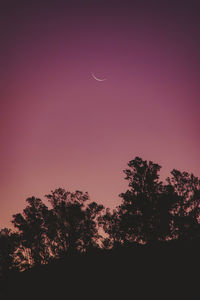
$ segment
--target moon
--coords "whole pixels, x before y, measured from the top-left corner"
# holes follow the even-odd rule
[[[101,79],[96,77],[91,71],[91,73],[92,77],[97,81],[101,81],[101,82],[106,80],[106,78]]]

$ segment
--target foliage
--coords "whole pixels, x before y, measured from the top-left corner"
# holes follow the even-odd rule
[[[136,243],[134,242],[147,244],[156,243],[173,239],[194,239],[199,237],[199,233],[200,183],[199,179],[192,174],[175,170],[171,171],[171,177],[167,179],[167,184],[163,184],[159,179],[159,173],[161,166],[150,161],[148,162],[138,157],[128,163],[128,167],[124,172],[126,175],[125,179],[129,182],[129,188],[125,193],[119,194],[123,202],[111,213],[108,209],[101,219],[101,225],[108,236],[105,240],[106,247],[114,246],[115,244]]]
[[[0,277],[6,274],[9,270],[13,269],[15,265],[14,260],[14,253],[18,246],[18,237],[17,233],[12,232],[10,229],[6,228],[5,228],[1,230],[0,231]]]
[[[192,174],[173,169],[165,184],[159,179],[159,173],[161,166],[151,161],[147,162],[138,156],[128,163],[128,167],[124,171],[128,185],[127,191],[120,194],[122,200],[121,204],[112,211],[95,202],[91,202],[88,194],[80,191],[70,192],[62,188],[56,189],[46,196],[49,206],[45,205],[41,199],[31,197],[26,200],[27,204],[23,212],[13,215],[12,222],[16,230],[12,231],[6,228],[0,231],[0,274],[5,274],[10,270],[17,268],[21,270],[46,264],[56,259],[60,259],[70,255],[89,253],[96,251],[107,251],[113,249],[118,249],[130,245],[135,246],[167,243],[171,240],[178,242],[200,240],[200,180]]]

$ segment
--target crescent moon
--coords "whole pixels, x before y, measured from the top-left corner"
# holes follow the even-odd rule
[[[107,78],[102,79],[98,78],[91,72],[93,78],[98,81],[105,81],[106,79]]]

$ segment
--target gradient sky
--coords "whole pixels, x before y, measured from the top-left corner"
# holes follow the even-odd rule
[[[63,187],[70,191],[79,190],[88,191],[92,199],[112,208],[119,204],[118,194],[124,191],[127,187],[123,172],[128,162],[136,156],[159,163],[162,167],[161,175],[165,178],[173,168],[183,171],[193,172],[196,176],[200,176],[199,134],[200,130],[199,114],[200,110],[199,90],[200,68],[200,26],[198,1],[171,1],[38,1],[6,1],[5,5],[1,4],[1,27],[0,110],[0,227],[10,226],[11,215],[21,211],[26,206],[25,199],[30,196],[42,197],[54,188]],[[105,82],[96,82],[91,75],[92,71],[97,77],[106,78]]]

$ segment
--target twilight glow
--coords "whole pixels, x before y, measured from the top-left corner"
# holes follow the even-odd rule
[[[173,5],[161,4],[149,5],[129,4],[135,1],[107,2],[76,1],[76,5],[56,0],[54,4],[14,4],[2,9],[2,20],[3,24],[1,65],[0,136],[1,140],[0,159],[1,172],[0,187],[0,227],[10,226],[11,215],[25,208],[25,198],[34,195],[41,198],[55,188],[60,187],[73,191],[77,189],[87,191],[92,199],[109,207],[117,206],[120,200],[118,194],[128,188],[122,170],[126,168],[127,162],[137,156],[161,164],[162,168],[161,175],[165,178],[174,167],[183,171],[193,172],[196,176],[200,176],[199,134],[200,130],[199,114],[200,108],[199,78],[200,24],[197,7],[191,3],[190,7],[183,4],[178,6],[174,0]],[[91,69],[96,78],[107,80],[99,82],[91,76]]]

